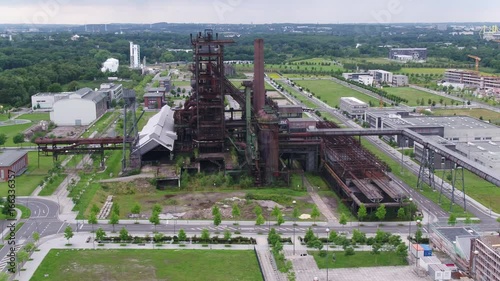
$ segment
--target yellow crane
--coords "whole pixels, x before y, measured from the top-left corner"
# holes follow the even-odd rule
[[[469,55],[468,56],[468,57],[474,59],[475,61],[475,68],[476,72],[479,72],[479,64],[481,60],[481,58],[477,56]]]

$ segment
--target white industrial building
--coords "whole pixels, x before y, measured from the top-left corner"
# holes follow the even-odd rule
[[[475,141],[473,142],[459,143],[456,145],[456,149],[459,153],[473,161],[489,168],[496,170],[500,170],[500,142],[486,141]]]
[[[372,76],[368,75],[360,75],[358,78],[358,82],[363,84],[367,86],[372,86],[374,81],[374,78]]]
[[[352,97],[341,97],[340,102],[340,109],[341,111],[346,113],[350,118],[355,118],[364,119],[364,116],[367,109],[369,107],[368,104],[356,98]]]
[[[160,161],[163,159],[158,159],[158,155],[169,155],[170,159],[173,155],[172,152],[174,148],[174,144],[177,139],[177,135],[174,126],[174,111],[169,106],[165,105],[160,111],[159,113],[151,117],[147,123],[139,134],[139,140],[135,149],[133,151],[141,156],[142,161]]]
[[[130,43],[130,67],[133,68],[139,68],[141,67],[140,50],[140,46],[131,42]]]
[[[109,72],[114,73],[118,71],[119,67],[119,61],[118,59],[110,58],[103,63],[101,70],[103,72]]]
[[[105,93],[93,91],[89,88],[83,88],[69,95],[68,98],[59,100],[53,104],[53,109],[50,113],[50,120],[59,126],[83,126],[88,125],[103,115],[107,110],[109,106],[109,102],[106,94]]]
[[[66,99],[73,92],[64,92],[60,93],[38,93],[32,96],[31,95],[31,99],[32,109],[35,110],[44,111],[48,111],[52,110],[54,103],[62,99]]]
[[[382,84],[383,83],[391,84],[393,81],[393,73],[383,70],[370,70],[369,72],[373,77],[375,81]]]

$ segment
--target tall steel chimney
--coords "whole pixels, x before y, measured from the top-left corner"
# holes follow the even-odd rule
[[[264,64],[264,39],[256,39],[254,42],[254,72],[253,95],[253,103],[254,111],[258,112],[264,108],[265,102],[265,97]]]

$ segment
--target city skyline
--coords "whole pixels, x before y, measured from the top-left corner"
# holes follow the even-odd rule
[[[117,0],[100,1],[94,0],[84,0],[76,2],[69,0],[59,0],[39,1],[29,0],[21,2],[5,1],[0,1],[0,9],[3,15],[0,23],[27,24],[93,24],[116,23],[152,23],[159,22],[182,23],[246,24],[285,23],[318,23],[322,24],[353,23],[387,24],[402,23],[478,22],[498,22],[497,12],[500,8],[500,3],[492,0],[482,1],[482,6],[472,5],[467,1],[461,0],[454,1],[453,5],[437,1],[423,0],[418,2],[413,0],[379,0],[375,1],[363,0],[347,2],[338,0],[330,1],[315,0],[289,3],[283,0],[270,1],[218,0],[205,1],[199,0],[170,0],[166,1],[154,0],[137,1],[125,3]]]

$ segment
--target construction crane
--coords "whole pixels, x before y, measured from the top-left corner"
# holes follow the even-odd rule
[[[479,72],[479,64],[481,60],[481,58],[477,56],[469,55],[467,56],[470,58],[475,59],[475,71],[478,72]]]

